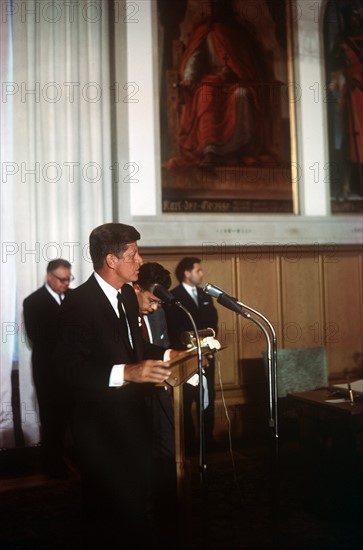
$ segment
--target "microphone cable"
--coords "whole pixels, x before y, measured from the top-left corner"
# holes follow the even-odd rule
[[[229,451],[231,459],[234,481],[239,494],[242,499],[242,491],[238,481],[237,472],[232,441],[232,425],[225,397],[222,378],[221,367],[221,363],[218,350],[215,354],[217,365],[219,384],[221,392],[222,402],[224,410],[228,425],[228,435]]]

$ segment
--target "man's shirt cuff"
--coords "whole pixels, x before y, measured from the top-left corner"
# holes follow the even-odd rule
[[[120,364],[118,365],[114,365],[111,371],[110,377],[109,380],[109,387],[118,387],[123,386],[124,382],[124,372],[125,364]]]

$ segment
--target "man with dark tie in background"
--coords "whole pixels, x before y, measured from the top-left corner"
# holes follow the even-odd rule
[[[74,278],[71,272],[71,264],[65,259],[56,259],[48,262],[45,284],[25,299],[23,303],[23,310],[26,332],[32,348],[32,367],[33,379],[38,402],[40,419],[43,466],[46,473],[52,477],[65,477],[67,470],[63,458],[66,432],[69,421],[71,402],[67,400],[59,384],[55,381],[52,361],[52,357],[56,342],[58,329],[58,319],[63,299],[70,292],[69,285]]]
[[[176,487],[175,442],[174,423],[174,415],[171,388],[165,385],[155,386],[148,397],[153,424],[152,433],[152,491],[155,507],[155,514],[164,518],[161,527],[165,533],[169,531],[170,536],[175,536],[177,514]],[[167,329],[167,325],[162,303],[153,293],[153,287],[157,284],[168,290],[171,285],[170,272],[157,262],[151,262],[140,265],[138,280],[133,285],[138,300],[140,319],[144,339],[158,345],[168,348],[170,344]],[[165,514],[169,516],[166,522]]]
[[[196,257],[185,257],[178,264],[174,272],[180,284],[170,291],[174,296],[191,314],[198,330],[212,328],[217,336],[218,315],[212,299],[198,286],[202,283],[203,273],[200,259]],[[183,391],[185,449],[187,454],[193,454],[197,448],[195,428],[192,415],[192,402],[199,403],[199,388],[188,383],[184,383]],[[208,387],[208,399],[209,403],[204,413],[205,435],[206,450],[216,450],[220,448],[213,435],[214,421],[214,402],[215,396],[214,381],[215,377],[214,356],[210,355],[208,359],[208,367],[204,368]],[[186,331],[194,331],[192,324],[188,316],[179,308],[166,306],[165,310],[171,347],[180,350],[186,348],[181,342],[181,334]]]
[[[172,356],[173,352],[143,340],[139,322],[139,307],[136,295],[130,283],[137,281],[142,260],[137,245],[140,235],[134,227],[119,223],[107,223],[96,228],[90,233],[89,243],[94,272],[88,280],[73,291],[62,307],[60,338],[54,356],[58,377],[71,388],[75,396],[75,411],[73,425],[74,439],[82,481],[82,497],[85,515],[85,530],[86,542],[105,544],[109,547],[142,548],[153,544],[153,531],[150,524],[151,429],[147,398],[154,384],[164,384],[170,374],[169,363],[162,360]]]

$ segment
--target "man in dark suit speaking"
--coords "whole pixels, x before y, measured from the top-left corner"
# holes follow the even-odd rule
[[[71,274],[71,265],[66,259],[55,259],[48,263],[45,284],[25,299],[23,303],[23,309],[25,328],[32,347],[32,367],[33,379],[38,402],[41,432],[43,467],[46,473],[52,477],[64,477],[66,473],[66,467],[63,458],[66,431],[68,423],[71,403],[65,399],[65,395],[55,380],[52,359],[53,352],[57,341],[58,319],[63,300],[70,291],[69,287],[70,283],[74,278]]]
[[[137,245],[140,235],[134,227],[118,223],[107,223],[96,228],[90,233],[89,243],[94,272],[86,282],[73,291],[62,307],[61,324],[61,337],[54,356],[58,375],[75,393],[74,438],[81,473],[83,500],[87,520],[86,524],[88,540],[112,544],[121,544],[126,548],[140,547],[150,539],[148,508],[150,501],[151,429],[146,397],[153,384],[163,384],[170,375],[169,363],[162,361],[173,353],[143,340],[139,322],[139,308],[135,292],[129,282],[136,282],[142,261]]]

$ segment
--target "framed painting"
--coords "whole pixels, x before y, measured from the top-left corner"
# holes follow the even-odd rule
[[[329,162],[325,169],[326,175],[329,179],[331,198],[331,208],[333,213],[354,213],[363,212],[363,0],[335,0],[327,3],[324,20],[325,62],[327,89],[325,100],[327,109],[329,144]]]
[[[158,22],[160,61],[160,117],[162,196],[162,212],[279,213],[297,213],[297,187],[299,176],[295,148],[294,107],[296,90],[293,83],[290,3],[283,0],[180,0],[176,2],[158,0]]]

